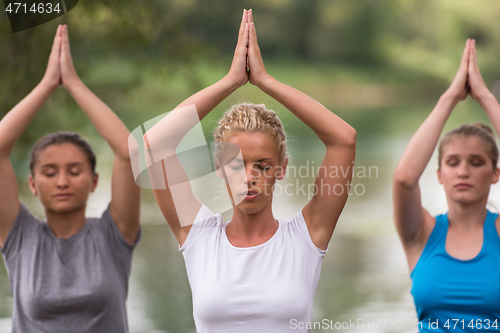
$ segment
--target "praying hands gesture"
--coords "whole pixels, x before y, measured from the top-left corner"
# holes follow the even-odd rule
[[[407,256],[410,272],[414,268],[435,225],[435,220],[426,209],[422,207],[419,180],[437,145],[439,137],[448,118],[453,111],[457,103],[464,99],[469,95],[480,104],[495,128],[496,133],[500,133],[500,106],[497,101],[484,82],[479,70],[477,59],[475,39],[467,39],[459,68],[451,85],[441,97],[435,107],[413,136],[403,154],[395,170],[393,184],[394,216],[395,223],[403,244]]]
[[[244,10],[244,12],[240,26],[237,45],[230,70],[227,76],[230,78],[240,86],[244,85],[248,82],[259,87],[263,80],[269,77],[264,65],[258,44],[257,39],[252,10]]]
[[[140,189],[135,184],[129,158],[128,141],[129,131],[114,112],[87,87],[81,80],[75,70],[70,52],[68,30],[66,25],[59,25],[53,43],[46,71],[40,83],[21,101],[0,120],[0,217],[0,248],[3,244],[20,210],[20,205],[15,174],[12,166],[9,160],[9,156],[16,142],[26,129],[31,121],[45,102],[59,86],[63,85],[76,101],[100,134],[107,141],[115,156],[113,168],[110,213],[126,241],[132,243],[136,240],[139,230]]]
[[[219,81],[187,98],[176,109],[195,104],[200,121],[221,102],[240,87],[249,82],[280,103],[304,123],[312,129],[325,146],[327,152],[322,163],[324,169],[333,168],[349,169],[354,161],[355,153],[356,131],[340,118],[308,95],[277,80],[267,73],[262,58],[257,39],[252,10],[244,10],[239,30],[238,39],[229,73]],[[303,209],[303,215],[313,242],[319,249],[326,249],[338,219],[348,197],[351,174],[340,177],[330,177],[326,174],[318,175],[314,184],[319,187],[338,188],[342,187],[342,192],[338,195],[328,191],[319,191]],[[178,213],[175,208],[169,188],[154,190],[158,204],[178,241],[181,247],[190,231],[190,224],[182,226],[180,222]],[[201,205],[189,189],[181,201],[190,207],[185,215],[192,224]],[[146,137],[147,145],[150,146],[147,132]],[[287,159],[282,167],[286,170]],[[161,132],[169,132],[164,127]]]

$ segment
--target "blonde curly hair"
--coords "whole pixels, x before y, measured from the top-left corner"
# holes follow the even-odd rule
[[[238,133],[244,132],[255,133],[260,133],[269,135],[273,140],[279,155],[279,163],[283,164],[287,157],[286,135],[282,123],[275,112],[266,108],[264,104],[260,104],[242,103],[231,107],[224,115],[219,122],[219,127],[215,130],[214,135],[215,142],[224,142],[229,140],[229,138]]]

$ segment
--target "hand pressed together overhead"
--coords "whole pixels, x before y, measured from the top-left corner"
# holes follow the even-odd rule
[[[264,65],[258,44],[257,37],[253,18],[252,9],[248,10],[244,10],[240,26],[238,40],[234,55],[232,64],[228,76],[230,77],[241,86],[249,82],[254,85],[258,86],[265,78],[269,76]]]
[[[76,72],[71,55],[67,25],[59,25],[54,40],[46,71],[42,81],[44,81],[54,90],[58,88],[62,83],[66,88],[79,80],[79,78]]]
[[[453,94],[458,101],[462,100],[466,98],[468,94],[475,100],[477,101],[489,93],[489,91],[480,73],[477,60],[476,45],[476,41],[473,39],[467,39],[460,66],[453,81],[448,90]]]

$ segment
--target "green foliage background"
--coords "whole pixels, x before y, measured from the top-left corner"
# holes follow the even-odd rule
[[[477,39],[479,64],[486,84],[500,98],[500,30],[498,24],[500,0],[139,0],[81,0],[74,9],[57,20],[13,35],[5,12],[0,11],[0,118],[36,86],[43,76],[57,24],[68,24],[73,57],[77,71],[85,83],[112,108],[131,130],[153,117],[171,110],[185,98],[222,78],[229,70],[243,7],[253,9],[260,46],[268,72],[280,80],[312,96],[352,125],[358,131],[356,165],[379,167],[380,176],[354,180],[366,186],[366,195],[350,197],[323,265],[322,276],[315,300],[315,315],[339,319],[352,319],[357,308],[363,316],[393,308],[394,314],[408,308],[414,314],[408,292],[409,281],[403,256],[395,266],[399,271],[383,265],[390,253],[402,253],[391,220],[391,186],[392,171],[408,140],[428,114],[454,77],[467,38]],[[136,252],[131,280],[134,286],[141,285],[140,295],[130,292],[131,303],[135,302],[153,323],[154,331],[194,332],[189,287],[177,244],[167,228],[150,191],[143,191],[144,219],[144,241]],[[85,116],[64,89],[60,87],[47,102],[19,141],[10,157],[20,182],[26,182],[28,160],[32,145],[44,134],[62,129],[82,132],[98,151],[106,145]],[[237,91],[202,122],[208,140],[220,114],[232,104],[244,101],[263,103],[277,111],[285,125],[292,157],[291,164],[308,160],[320,162],[324,149],[311,131],[278,103],[249,84]],[[457,105],[444,130],[465,122],[489,121],[476,103],[469,99]],[[0,317],[10,318],[11,300],[7,274],[0,265]],[[109,179],[112,154],[103,148],[98,162],[105,165],[103,174]],[[293,196],[288,207],[300,207],[306,199]],[[376,248],[377,241],[392,247]],[[141,323],[131,315],[130,325]],[[28,188],[19,185],[22,194]],[[145,332],[142,327],[131,332]]]
[[[432,105],[454,76],[466,37],[476,38],[483,76],[491,88],[500,74],[500,30],[497,26],[500,2],[493,0],[254,0],[241,1],[221,0],[154,0],[128,1],[118,0],[96,1],[82,0],[73,10],[57,20],[16,34],[12,33],[5,13],[0,14],[0,116],[4,115],[38,83],[43,75],[57,24],[66,23],[69,27],[73,55],[78,72],[86,84],[118,113],[130,129],[159,114],[170,110],[189,95],[221,78],[227,72],[236,41],[238,27],[243,8],[253,8],[261,48],[269,73],[289,84],[305,91],[361,129],[370,127],[360,109],[376,109],[379,128],[386,130],[398,130],[386,127],[401,120],[390,115],[403,107],[408,109],[407,117],[412,117],[415,105]],[[62,129],[80,131],[93,139],[97,134],[64,89],[59,89],[46,104],[22,138],[12,156],[14,164],[27,159],[31,145],[43,134]],[[244,87],[245,98],[267,99],[248,87]],[[296,120],[284,118],[288,126],[294,127]],[[205,122],[211,125],[218,115],[214,115]],[[277,111],[283,113],[281,106],[276,105]]]

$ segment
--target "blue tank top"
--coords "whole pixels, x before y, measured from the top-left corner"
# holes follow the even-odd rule
[[[476,257],[469,260],[460,260],[452,257],[445,251],[445,243],[449,224],[447,214],[436,216],[436,223],[420,258],[411,274],[413,282],[411,292],[414,298],[419,321],[420,332],[495,332],[500,331],[500,240],[495,225],[495,221],[498,215],[488,211],[483,230],[484,235],[482,249]]]

